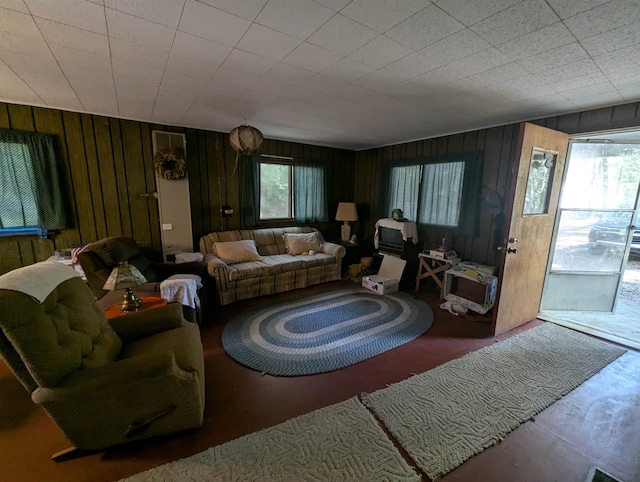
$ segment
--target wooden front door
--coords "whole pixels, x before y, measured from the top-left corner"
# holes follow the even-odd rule
[[[493,311],[493,334],[497,335],[536,318],[538,314],[545,275],[568,144],[568,135],[554,130],[528,123],[522,123],[520,129],[511,179],[511,186],[506,205],[512,209],[507,213],[505,224],[507,233],[498,249],[501,253],[499,265],[499,280],[496,306]]]

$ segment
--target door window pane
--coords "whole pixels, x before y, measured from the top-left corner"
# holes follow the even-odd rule
[[[624,258],[624,252],[633,213],[632,211],[570,211],[564,210],[561,214],[552,263],[552,271],[614,272],[620,271]]]
[[[533,149],[528,176],[523,213],[523,215],[544,214],[548,212],[549,202],[550,188],[557,156],[555,154],[543,152]]]
[[[291,166],[286,164],[260,163],[260,219],[288,219],[292,218],[291,198]]]
[[[633,144],[605,144],[573,143],[571,151],[571,160],[569,164],[560,206],[564,208],[620,209],[633,209],[640,176],[640,146]]]

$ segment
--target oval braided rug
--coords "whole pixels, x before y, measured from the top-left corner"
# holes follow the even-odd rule
[[[228,354],[241,364],[268,374],[286,376],[295,376],[327,372],[354,364],[382,353],[417,338],[429,329],[433,322],[433,313],[427,304],[403,292],[382,296],[358,286],[334,288],[317,292],[314,294],[268,304],[241,314],[231,319],[223,330],[222,343]]]

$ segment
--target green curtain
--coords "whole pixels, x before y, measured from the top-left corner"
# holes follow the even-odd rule
[[[260,190],[259,174],[260,154],[254,154],[252,155],[241,155],[239,161],[239,184],[240,206],[240,223],[243,228],[257,227],[259,223],[260,203]]]
[[[329,220],[326,196],[327,189],[326,168],[321,163],[303,160],[295,160],[293,169],[294,173],[294,209],[295,213],[294,218],[297,223],[312,222],[310,223],[325,222]]]
[[[449,232],[472,237],[476,234],[482,184],[484,154],[480,151],[475,152],[452,154],[394,162],[386,165],[381,186],[385,195],[380,217],[390,217],[392,209],[400,208],[408,219],[415,220],[420,226],[444,228]]]
[[[0,185],[1,189],[0,196],[0,228],[38,227],[44,230],[58,230],[68,227],[59,173],[59,160],[54,136],[50,135],[0,130]]]

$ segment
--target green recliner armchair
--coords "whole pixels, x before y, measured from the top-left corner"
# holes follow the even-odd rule
[[[204,368],[203,351],[198,326],[183,319],[181,306],[176,303],[137,312],[108,320],[86,284],[73,269],[55,262],[43,262],[12,271],[0,277],[0,353],[11,370],[29,392],[33,401],[45,410],[78,450],[92,451],[127,442],[198,427],[202,424],[204,405]]]

